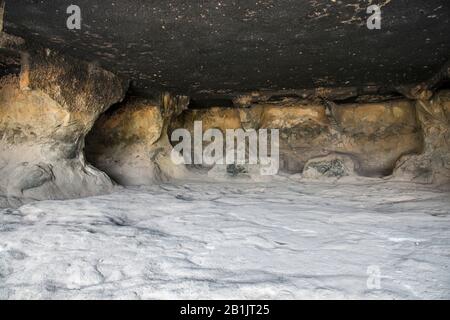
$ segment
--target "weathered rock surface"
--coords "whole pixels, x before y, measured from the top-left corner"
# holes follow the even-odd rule
[[[417,115],[422,129],[424,140],[424,149],[422,153],[418,155],[406,155],[397,162],[394,177],[398,179],[423,183],[432,183],[437,184],[450,183],[450,91],[441,91],[429,100],[417,100],[416,105]]]
[[[302,103],[289,101],[281,103],[253,105],[252,107],[236,109],[214,107],[216,108],[186,110],[178,120],[172,126],[172,130],[178,127],[187,128],[192,131],[194,121],[202,121],[203,132],[213,127],[219,129],[223,132],[227,129],[241,128],[246,129],[280,129],[280,168],[285,171],[293,173],[302,172],[308,160],[319,157],[323,157],[335,153],[346,154],[354,159],[356,166],[355,170],[361,175],[376,176],[390,175],[397,160],[403,155],[413,153],[419,153],[423,147],[422,135],[416,119],[414,104],[408,100],[399,100],[391,102],[364,104],[348,104],[338,105],[323,103]]]
[[[403,155],[422,152],[423,140],[419,124],[417,123],[414,103],[404,100],[391,102],[364,104],[355,104],[334,106],[331,112],[336,121],[335,129],[338,133],[339,142],[329,148],[339,152],[349,154],[356,158],[359,164],[358,172],[365,175],[387,175],[391,174],[397,160]]]
[[[107,175],[86,163],[83,152],[85,135],[89,132],[97,117],[111,105],[124,97],[125,84],[113,74],[96,66],[56,55],[47,50],[46,52],[37,51],[23,57],[20,79],[13,76],[2,78],[0,89],[0,194],[4,195],[10,205],[15,205],[32,200],[55,199],[63,199],[88,196],[108,192],[114,185]]]
[[[172,150],[167,133],[168,125],[173,116],[180,113],[187,105],[189,101],[187,97],[172,97],[167,94],[162,96],[160,102],[137,98],[131,98],[118,106],[114,111],[103,114],[97,122],[87,139],[86,152],[89,161],[105,172],[116,181],[123,185],[144,185],[173,178],[184,178],[188,173],[184,166],[177,166],[173,164],[170,155]]]
[[[280,129],[280,168],[290,172],[301,172],[307,160],[311,158],[328,154],[324,147],[331,142],[330,125],[326,113],[325,107],[319,104],[298,104],[294,103],[285,105],[262,105],[255,108],[261,110],[256,113],[257,118],[259,114],[259,123],[258,128],[273,129]],[[247,110],[245,113],[250,115],[255,114],[255,112]]]
[[[166,93],[152,100],[139,97],[129,97],[121,103],[125,95],[126,84],[115,75],[97,66],[59,55],[47,49],[21,53],[21,76],[2,76],[0,83],[0,206],[16,206],[32,200],[75,198],[110,192],[115,181],[123,185],[146,185],[175,178],[192,178],[194,174],[182,165],[175,165],[171,158],[172,146],[168,136],[177,128],[185,128],[193,134],[195,121],[202,121],[202,130],[218,129],[224,133],[228,129],[280,129],[280,170],[290,173],[303,173],[304,178],[317,178],[336,179],[357,174],[365,176],[389,176],[394,171],[393,178],[424,183],[442,183],[450,181],[450,91],[441,91],[432,97],[430,92],[404,99],[373,103],[336,104],[331,101],[293,98],[241,102],[244,107],[234,108],[228,107],[188,108],[189,98]],[[219,164],[206,166],[211,176],[256,176],[260,163],[251,166]],[[85,161],[85,137],[87,161]]]

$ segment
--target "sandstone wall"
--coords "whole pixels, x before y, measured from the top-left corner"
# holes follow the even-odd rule
[[[420,99],[416,101],[416,106],[418,118],[421,125],[422,132],[424,139],[424,149],[422,153],[418,155],[406,155],[397,162],[394,174],[395,178],[408,181],[412,181],[420,183],[428,183],[441,184],[450,182],[450,90],[438,92],[430,100]]]
[[[221,130],[241,128],[248,129],[255,128],[280,129],[280,147],[281,169],[290,172],[302,172],[307,161],[314,158],[326,156],[333,153],[346,154],[354,158],[356,171],[362,175],[375,176],[381,176],[391,174],[395,164],[402,155],[421,152],[423,145],[422,135],[416,117],[414,103],[406,100],[398,100],[393,102],[365,104],[351,104],[327,106],[323,104],[299,104],[295,103],[255,105],[249,108],[236,109],[215,107],[216,108],[186,110],[177,121],[172,124],[171,130],[181,127],[193,130],[193,122],[199,120],[203,121],[203,130],[217,128]]]
[[[115,181],[123,185],[144,185],[176,178],[193,178],[193,174],[183,166],[174,166],[170,157],[172,146],[169,140],[170,133],[177,128],[185,128],[193,133],[194,121],[201,120],[204,131],[215,127],[223,132],[227,129],[280,129],[280,170],[291,173],[303,173],[305,177],[347,175],[354,171],[359,175],[380,177],[390,175],[399,180],[438,184],[450,182],[450,91],[441,91],[433,95],[429,93],[382,103],[336,104],[326,100],[310,102],[287,99],[282,101],[253,103],[248,107],[233,108],[215,107],[200,109],[188,109],[189,97],[164,94],[152,100],[136,97],[129,97],[121,102],[125,95],[126,83],[111,73],[95,65],[60,56],[48,50],[22,53],[20,77],[10,75],[0,79],[0,206],[15,206],[31,200],[76,198],[111,192]]]
[[[95,66],[55,55],[47,50],[34,52],[24,58],[20,78],[12,76],[2,78],[0,86],[0,195],[1,201],[13,205],[32,200],[74,198],[109,192],[114,185],[107,175],[86,163],[83,152],[85,135],[89,132],[98,116],[114,103],[123,98],[125,91],[125,84],[113,74]]]
[[[170,154],[172,149],[167,134],[168,123],[188,105],[188,97],[175,97],[165,94],[160,100],[154,101],[138,98],[131,98],[121,104],[113,111],[102,115],[87,138],[86,151],[89,161],[119,183],[123,185],[146,185],[174,178],[185,178],[188,174],[184,166],[176,166],[171,162]]]

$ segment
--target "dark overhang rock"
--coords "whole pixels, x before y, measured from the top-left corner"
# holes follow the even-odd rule
[[[210,1],[174,0],[156,1],[128,0],[112,1],[90,0],[54,0],[48,1],[26,0],[6,0],[4,27],[6,32],[23,38],[30,43],[37,43],[89,61],[94,61],[130,80],[137,91],[168,90],[192,95],[209,93],[222,94],[235,94],[261,90],[278,91],[319,87],[360,87],[369,86],[390,87],[420,83],[434,76],[450,57],[450,2],[446,0],[390,0],[369,1],[382,7],[382,25],[380,30],[370,30],[366,27],[368,2],[357,0],[336,1],[326,0],[232,0]],[[70,30],[66,27],[67,7],[75,2],[81,8],[82,22],[80,30]]]

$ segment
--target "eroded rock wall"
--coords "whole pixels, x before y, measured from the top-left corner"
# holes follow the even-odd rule
[[[32,200],[76,198],[109,192],[114,185],[107,175],[86,163],[83,152],[85,135],[89,132],[98,116],[114,103],[122,99],[127,85],[113,74],[96,66],[57,55],[48,50],[23,54],[21,77],[9,76],[2,78],[0,88],[0,191],[2,201],[14,206]]]
[[[424,139],[424,149],[422,153],[417,155],[406,155],[399,160],[396,165],[394,176],[397,179],[422,183],[446,184],[450,182],[450,90],[445,90],[436,94],[430,99],[419,99],[415,102],[417,113]]]
[[[241,108],[237,109],[216,107],[212,108],[187,110],[182,115],[172,126],[172,130],[178,127],[186,128],[192,131],[194,121],[202,121],[203,132],[213,127],[221,130],[241,128],[246,129],[280,129],[280,147],[281,169],[288,172],[295,173],[302,172],[307,162],[311,159],[322,157],[335,153],[348,155],[355,160],[355,169],[360,175],[375,176],[383,176],[392,173],[395,163],[402,155],[421,152],[423,145],[422,134],[416,116],[414,103],[408,100],[399,100],[391,102],[363,104],[349,104],[339,105],[323,103],[308,103],[288,102],[280,104],[265,104],[255,105],[249,108]]]
[[[417,118],[414,103],[408,100],[399,100],[401,101],[378,103],[341,105],[333,107],[332,114],[335,119],[337,135],[337,142],[327,148],[333,151],[351,155],[357,159],[360,174],[374,176],[391,174],[397,160],[403,155],[419,153],[423,150],[423,139]]]
[[[393,179],[438,184],[450,182],[450,91],[444,91],[375,103],[337,104],[324,99],[303,100],[287,98],[275,101],[263,100],[232,108],[219,106],[198,109],[188,108],[189,98],[164,93],[153,99],[128,96],[125,100],[126,83],[113,74],[93,64],[78,61],[47,50],[35,50],[21,54],[21,76],[9,75],[0,79],[0,206],[9,205],[16,206],[31,200],[76,198],[111,192],[115,182],[124,185],[145,185],[177,178],[192,178],[194,174],[182,165],[175,165],[171,158],[172,145],[169,139],[171,132],[178,128],[188,129],[193,137],[194,121],[202,121],[203,132],[213,128],[220,129],[224,134],[227,129],[280,129],[280,170],[290,173],[302,173],[306,177],[350,175],[355,171],[358,175],[376,177],[392,175]]]
[[[131,98],[114,108],[113,112],[108,112],[100,117],[87,139],[86,151],[90,162],[105,172],[116,181],[123,185],[146,185],[174,178],[185,178],[188,173],[184,166],[176,166],[171,162],[170,154],[172,149],[167,134],[168,126],[174,116],[178,115],[187,105],[189,101],[187,97],[173,96],[164,93],[161,98],[155,101],[139,98]]]

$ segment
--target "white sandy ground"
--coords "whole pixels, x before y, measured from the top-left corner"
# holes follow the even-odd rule
[[[450,198],[448,192],[440,192],[424,186],[385,182],[347,185],[289,182],[270,184],[193,183],[160,185],[149,188],[119,189],[115,194],[70,201],[47,201],[26,205],[17,210],[0,209],[0,299],[197,299],[265,299],[340,298],[397,299],[450,299]],[[381,271],[380,289],[368,288],[368,269]]]

